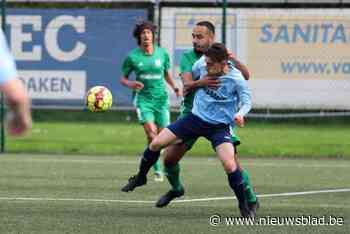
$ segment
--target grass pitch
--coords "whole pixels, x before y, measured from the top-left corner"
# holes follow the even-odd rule
[[[13,139],[9,138],[7,141],[7,151],[14,153],[45,153],[68,154],[121,155],[139,155],[143,150],[146,144],[146,138],[142,126],[134,122],[85,122],[76,120],[72,122],[36,122],[31,134],[25,137],[18,139]],[[335,157],[350,158],[350,138],[349,129],[350,125],[347,123],[332,123],[325,122],[321,124],[307,123],[282,123],[258,122],[248,121],[245,127],[239,130],[238,133],[241,138],[242,144],[239,149],[242,155],[265,157]],[[209,142],[201,138],[188,155],[209,156],[214,155]]]
[[[242,164],[250,171],[252,182],[257,188],[259,194],[268,196],[260,198],[261,207],[258,213],[259,217],[298,217],[302,216],[325,217],[333,216],[344,221],[342,225],[313,226],[309,225],[293,226],[289,225],[251,226],[229,225],[222,224],[215,227],[209,224],[209,216],[216,215],[238,217],[237,201],[228,199],[195,201],[190,199],[207,198],[223,198],[232,196],[223,169],[216,158],[205,158],[187,157],[182,160],[182,176],[186,190],[185,197],[163,209],[154,208],[154,203],[160,195],[168,190],[168,182],[156,183],[150,174],[148,184],[130,193],[121,193],[120,188],[136,170],[138,165],[138,158],[117,156],[88,156],[24,155],[4,155],[0,157],[0,233],[153,233],[282,233],[350,233],[350,192],[337,192],[306,194],[297,196],[281,195],[281,193],[342,189],[350,189],[350,160],[335,159],[242,159]]]

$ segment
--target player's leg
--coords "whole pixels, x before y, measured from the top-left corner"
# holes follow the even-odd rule
[[[154,109],[151,103],[143,102],[139,102],[136,109],[139,122],[143,125],[146,136],[149,144],[144,152],[140,162],[140,166],[138,174],[129,178],[129,182],[122,188],[122,191],[126,192],[134,190],[134,188],[146,184],[147,180],[146,176],[145,176],[148,172],[149,168],[153,166],[159,159],[159,155],[156,151],[153,155],[149,148],[149,145],[157,135],[158,128],[155,123]]]
[[[146,176],[148,172],[151,167],[158,159],[160,155],[160,150],[172,143],[175,143],[178,139],[184,140],[198,137],[193,130],[193,126],[195,122],[194,116],[189,116],[184,118],[183,118],[176,121],[162,130],[154,139],[149,146],[144,152],[143,156],[141,160],[138,174],[135,176],[130,178],[128,184],[123,187],[122,191],[126,192],[134,190],[137,187],[146,184],[147,179]]]
[[[157,107],[155,108],[154,109],[154,114],[155,122],[158,128],[157,134],[158,133],[160,133],[163,129],[164,128],[170,124],[170,115],[168,102],[166,101],[165,103],[163,102],[158,103]],[[163,181],[163,172],[162,174],[160,159],[158,159],[158,160],[153,166],[154,172],[155,170],[154,179],[156,181]],[[161,151],[164,152],[165,149]]]
[[[165,150],[164,164],[164,168],[166,175],[167,178],[172,188],[172,190],[177,191],[183,190],[183,186],[180,179],[180,167],[179,162],[184,155],[187,151],[187,148],[185,144],[181,143],[177,144],[176,144],[168,146]]]
[[[186,152],[190,150],[198,138],[196,137],[190,139],[183,141],[185,142],[168,146],[165,150],[164,165],[164,170],[169,183],[171,185],[171,189],[166,193],[160,197],[156,204],[157,207],[162,207],[166,206],[174,199],[183,196],[185,191],[180,179],[180,166],[179,162]],[[179,119],[183,118],[187,116],[187,114],[182,114]]]
[[[165,128],[156,136],[144,152],[140,162],[139,169],[138,173],[134,176],[130,177],[129,181],[121,190],[125,192],[133,191],[136,187],[141,186],[147,183],[147,175],[150,169],[156,162],[160,156],[160,151],[168,145],[177,140],[177,136],[173,132],[166,128]]]
[[[245,194],[245,190],[244,186],[243,179],[241,172],[238,167],[233,156],[234,154],[234,149],[232,143],[228,142],[223,142],[215,147],[216,152],[222,164],[227,175],[228,181],[231,188],[234,192],[237,198],[240,212],[243,217],[251,217],[254,215],[249,211]]]
[[[249,174],[247,169],[243,168],[240,163],[238,157],[237,146],[233,146],[235,147],[235,160],[241,172],[243,177],[243,181],[245,188],[245,192],[247,200],[248,206],[252,213],[253,211],[255,214],[260,205],[253,187],[251,183]]]
[[[147,138],[147,146],[151,143],[158,133],[158,128],[156,122],[156,114],[151,104],[147,103],[143,103],[141,102],[138,107],[137,110],[137,114],[139,121],[143,126],[145,134]],[[160,159],[158,159],[156,163],[152,166],[155,172],[155,178],[157,178],[157,174],[161,176],[161,172]]]
[[[170,114],[167,102],[165,103],[162,102],[158,104],[156,108],[154,108],[154,112],[155,122],[158,128],[156,133],[160,133],[162,130],[164,128],[170,124]],[[163,174],[161,168],[161,163],[159,158],[158,160],[154,165],[153,167],[155,171],[155,175],[154,180],[157,181],[163,181]],[[162,151],[163,152],[165,149]]]
[[[160,198],[156,203],[156,207],[163,207],[168,205],[174,198],[180,197],[184,195],[184,188],[181,182],[180,177],[180,167],[179,162],[184,155],[188,149],[185,143],[176,144],[170,145],[165,149],[164,168],[165,174],[171,187],[169,191],[160,197]]]
[[[158,130],[158,129],[155,123],[153,122],[147,122],[143,125],[145,133],[147,137],[148,145],[152,142],[153,139],[157,136]],[[154,168],[155,174],[162,176],[160,175],[162,174],[161,172],[160,159],[158,159],[158,160],[153,166],[153,170]],[[151,117],[151,112],[150,115]],[[152,116],[153,118],[153,113]],[[151,119],[150,117],[149,119]],[[155,178],[157,178],[156,176]]]
[[[238,167],[241,172],[243,177],[243,181],[245,188],[245,192],[248,204],[249,207],[251,211],[255,212],[259,205],[257,199],[256,194],[250,180],[249,174],[248,170],[242,167],[240,162],[238,158],[238,146],[241,142],[239,137],[236,133],[236,128],[230,126],[230,128],[231,140],[234,146],[235,152],[235,160]]]
[[[162,130],[154,139],[149,146],[144,152],[143,156],[141,160],[138,174],[130,179],[128,184],[123,187],[122,191],[126,192],[134,190],[134,188],[145,184],[147,179],[146,176],[148,172],[151,167],[158,159],[160,155],[160,150],[164,148],[170,144],[175,142],[180,139],[184,140],[198,137],[193,130],[193,126],[195,122],[194,116],[190,116],[183,118],[176,121],[172,124]]]
[[[231,141],[229,126],[218,126],[206,132],[205,137],[211,142],[213,149],[215,149],[217,155],[220,160],[227,175],[229,185],[234,192],[237,198],[240,212],[243,217],[251,217],[254,215],[249,211],[245,194],[244,190],[243,178],[240,170],[239,169],[234,157],[234,147]]]
[[[160,152],[161,150],[178,139],[176,135],[170,130],[168,128],[164,128],[153,140],[145,151],[141,160],[141,162],[138,175],[143,176],[141,177],[146,177],[147,174],[151,166],[158,160],[159,160]]]

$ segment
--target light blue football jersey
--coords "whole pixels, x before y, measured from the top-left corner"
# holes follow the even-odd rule
[[[2,30],[1,29],[0,38],[0,85],[1,85],[10,79],[16,78],[17,76],[16,68],[14,59],[11,54],[7,45],[7,43],[4,35]]]
[[[228,73],[217,78],[220,79],[220,86],[216,89],[212,89],[205,87],[198,89],[195,95],[194,104],[192,111],[192,113],[207,122],[214,124],[224,123],[233,125],[233,121],[234,117],[237,113],[244,116],[251,110],[251,94],[248,88],[247,83],[240,71],[231,65]],[[198,76],[202,78],[207,74],[207,70],[206,66],[205,57],[203,56],[193,65],[192,74],[194,77]]]

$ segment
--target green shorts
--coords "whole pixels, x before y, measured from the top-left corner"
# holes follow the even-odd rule
[[[240,143],[240,139],[239,137],[236,133],[236,127],[234,127],[230,126],[230,128],[231,140],[234,146],[236,146],[240,145],[241,141]]]
[[[170,119],[169,106],[167,102],[165,103],[155,103],[155,104],[144,102],[138,102],[136,106],[136,110],[138,119],[140,124],[143,124],[151,122],[156,124],[159,128],[164,128],[170,124]]]
[[[234,127],[230,126],[230,128],[231,140],[234,146],[237,146],[241,144],[240,139],[238,135],[236,133],[236,127]],[[185,141],[184,140],[184,144],[188,147],[187,148],[189,151],[193,146],[197,140],[198,139],[190,139]],[[190,113],[187,112],[181,112],[178,118],[181,118]]]

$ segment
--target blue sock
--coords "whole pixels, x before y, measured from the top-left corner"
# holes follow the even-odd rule
[[[153,151],[151,150],[147,147],[143,154],[143,156],[141,159],[140,164],[139,171],[138,175],[141,176],[146,177],[147,174],[151,167],[156,163],[160,156],[160,151]]]
[[[237,169],[229,174],[228,173],[228,178],[229,184],[231,188],[234,192],[236,196],[239,203],[240,204],[244,204],[246,200],[245,198],[244,187],[243,178],[241,172]]]

